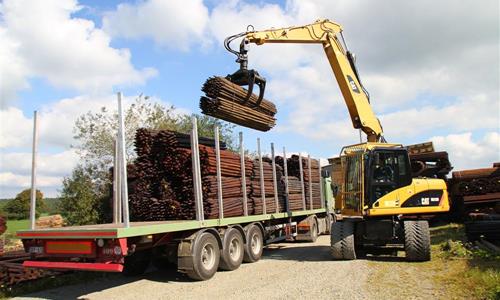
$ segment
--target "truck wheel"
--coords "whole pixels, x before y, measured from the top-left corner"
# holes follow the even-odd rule
[[[195,242],[194,246],[193,257],[193,268],[187,271],[187,275],[192,279],[197,280],[207,280],[213,277],[217,270],[219,264],[220,256],[220,251],[218,242],[214,235],[208,232],[203,232]]]
[[[318,237],[318,224],[316,219],[314,218],[313,217],[311,222],[310,229],[311,242],[316,242],[316,241]]]
[[[144,250],[136,252],[129,256],[126,256],[124,260],[124,268],[122,273],[126,276],[135,276],[142,275],[146,271],[150,264],[151,260],[151,250]]]
[[[331,253],[334,259],[339,260],[351,260],[356,259],[355,247],[354,238],[354,223],[347,221],[337,221],[332,224],[331,233]]]
[[[409,261],[429,261],[431,257],[430,248],[430,234],[428,222],[423,220],[417,221],[404,221],[405,246],[406,258]]]
[[[221,252],[221,258],[219,266],[220,269],[230,271],[237,269],[241,264],[243,260],[244,252],[244,245],[243,238],[239,230],[232,228],[227,230],[224,236],[224,243],[223,248]]]
[[[261,258],[263,250],[263,246],[264,242],[262,233],[260,229],[257,225],[252,225],[247,232],[246,242],[245,246],[244,257],[243,261],[248,263],[252,263],[257,261]]]

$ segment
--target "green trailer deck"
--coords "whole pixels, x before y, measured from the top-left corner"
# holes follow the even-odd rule
[[[18,231],[16,236],[22,239],[74,239],[121,238],[143,236],[155,234],[182,231],[199,229],[207,227],[214,227],[248,223],[261,221],[283,219],[290,217],[295,217],[323,213],[327,211],[323,208],[318,209],[295,211],[280,213],[235,217],[219,219],[210,219],[202,221],[192,220],[157,221],[151,222],[131,222],[130,227],[126,227],[122,224],[103,224],[80,226],[74,226],[58,228],[27,230]]]

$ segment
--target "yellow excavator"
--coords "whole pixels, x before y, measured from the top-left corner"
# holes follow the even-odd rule
[[[259,98],[262,99],[267,81],[256,71],[248,69],[248,56],[249,44],[261,45],[271,43],[320,44],[323,48],[341,91],[349,112],[354,128],[362,130],[367,136],[367,142],[343,147],[339,157],[333,160],[332,182],[335,186],[335,214],[331,229],[331,252],[334,259],[354,259],[369,254],[394,254],[404,249],[408,261],[430,261],[430,234],[427,216],[449,211],[449,201],[445,183],[442,179],[412,178],[408,150],[400,144],[387,143],[384,137],[382,126],[371,108],[369,94],[362,84],[355,63],[355,57],[348,49],[342,33],[342,26],[336,23],[325,19],[307,25],[257,31],[250,27],[245,32],[230,36],[225,41],[225,48],[236,55],[241,68],[226,78],[242,86],[248,86],[248,95],[252,94],[255,83],[259,88]],[[232,48],[230,42],[242,38],[238,52]]]

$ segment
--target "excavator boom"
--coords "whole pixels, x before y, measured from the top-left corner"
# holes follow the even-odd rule
[[[319,20],[314,23],[308,25],[258,31],[250,31],[243,35],[242,45],[250,43],[261,45],[267,43],[291,43],[320,44],[322,45],[346,103],[354,128],[363,130],[366,133],[368,142],[384,142],[382,126],[372,110],[369,100],[369,95],[362,85],[354,62],[354,56],[348,51],[342,36],[342,28],[339,24],[326,20]],[[246,59],[246,49],[244,56],[239,58]]]

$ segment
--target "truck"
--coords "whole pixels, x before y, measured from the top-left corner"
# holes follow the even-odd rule
[[[128,203],[126,164],[124,152],[123,120],[121,110],[121,94],[118,95],[120,127],[118,135],[122,138],[117,144],[114,171],[113,223],[55,228],[22,230],[17,232],[31,258],[23,263],[23,267],[34,268],[113,272],[122,272],[126,275],[139,275],[145,272],[151,263],[161,268],[168,266],[176,266],[177,270],[196,280],[208,280],[219,270],[235,270],[244,262],[251,263],[260,260],[265,244],[286,240],[293,241],[315,241],[319,234],[328,233],[333,217],[331,213],[332,195],[328,178],[323,178],[321,186],[321,207],[314,209],[312,199],[308,205],[302,192],[303,210],[290,210],[289,205],[285,205],[287,211],[280,211],[277,204],[275,211],[266,210],[264,200],[262,214],[250,215],[245,196],[242,202],[244,215],[235,217],[224,217],[222,190],[220,171],[217,171],[219,216],[215,219],[205,219],[203,212],[203,202],[201,188],[200,162],[198,146],[197,120],[193,117],[190,143],[192,155],[193,185],[195,220],[179,220],[136,222],[130,222]],[[219,129],[215,127],[215,145],[217,170],[221,165],[220,158]],[[244,158],[243,136],[240,132],[240,153]],[[245,161],[242,158],[240,166],[243,176],[245,176]],[[272,164],[275,171],[274,144],[272,144]],[[283,147],[283,156],[286,157],[286,149]],[[285,181],[288,182],[288,176],[285,170]],[[259,150],[259,161],[263,161]],[[275,190],[277,183],[275,179],[273,183]],[[37,205],[32,201],[32,208]]]

